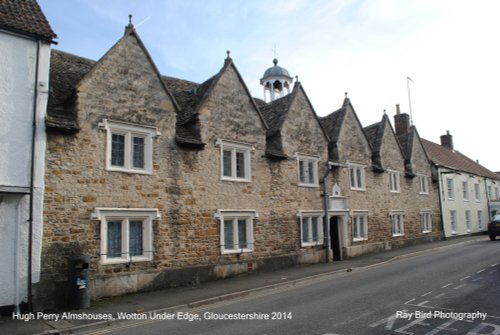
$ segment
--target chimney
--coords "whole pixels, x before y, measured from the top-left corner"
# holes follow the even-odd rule
[[[408,133],[410,128],[410,120],[409,115],[405,113],[401,114],[400,112],[400,108],[399,104],[396,104],[396,114],[394,117],[395,129],[397,137],[398,136]]]
[[[446,135],[443,135],[440,137],[442,146],[447,148],[451,150],[454,150],[453,145],[453,138],[449,131],[448,129]]]

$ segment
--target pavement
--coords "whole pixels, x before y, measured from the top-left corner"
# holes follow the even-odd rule
[[[413,257],[445,248],[457,248],[466,244],[488,240],[486,235],[471,236],[459,237],[446,240],[415,245],[376,253],[368,254],[345,260],[328,263],[296,266],[269,272],[256,272],[235,277],[203,283],[195,286],[171,288],[158,291],[132,294],[92,301],[90,308],[70,311],[57,311],[57,313],[68,312],[89,316],[80,320],[43,320],[42,316],[50,317],[49,311],[40,316],[35,313],[29,321],[17,320],[9,315],[0,317],[0,334],[11,335],[29,335],[36,334],[41,335],[70,334],[79,331],[98,329],[117,321],[110,321],[92,320],[93,316],[109,314],[115,315],[119,312],[131,313],[164,312],[173,313],[222,301],[240,298],[258,292],[294,285],[301,282],[334,274],[359,270],[389,262],[393,260]]]

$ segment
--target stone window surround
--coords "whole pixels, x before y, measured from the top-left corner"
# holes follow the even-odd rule
[[[456,236],[457,232],[456,226],[457,222],[456,210],[450,210],[450,220],[451,234]]]
[[[469,201],[469,192],[468,181],[462,181],[463,195],[463,200],[467,202]]]
[[[475,198],[476,202],[480,202],[481,200],[481,196],[480,185],[479,183],[475,183],[474,186],[475,194]]]
[[[296,152],[293,156],[297,161],[297,170],[298,182],[298,186],[305,187],[319,187],[318,166],[319,161],[320,157],[319,156],[304,154]],[[305,162],[307,163],[312,162],[313,164],[313,182],[301,182],[300,169],[300,162]]]
[[[366,191],[366,167],[365,165],[348,162],[349,178],[349,183],[351,190],[362,191]],[[360,172],[359,179],[358,181],[357,174],[354,175],[356,176],[355,181],[356,185],[353,185],[352,180],[353,182],[352,175],[353,171],[358,171]]]
[[[214,214],[214,218],[220,221],[220,246],[221,254],[238,254],[252,252],[254,251],[254,222],[258,215],[257,211],[253,209],[217,209],[216,213]],[[239,249],[225,249],[224,225],[224,221],[229,219],[246,219],[246,224],[247,248]],[[236,239],[235,237],[234,241],[239,241],[236,235],[239,229],[233,229],[233,234],[235,234]]]
[[[368,240],[368,210],[352,210],[351,212],[352,228],[353,236],[352,234],[353,242],[363,241]],[[354,226],[358,224],[358,230],[356,231],[360,232],[359,226],[360,222],[359,223],[359,218],[363,218],[363,220],[362,224],[364,227],[363,232],[364,230],[364,236],[360,236],[356,237],[354,234]]]
[[[105,164],[106,170],[111,171],[140,174],[147,174],[151,175],[153,170],[153,138],[160,135],[156,127],[136,124],[120,121],[104,119],[98,124],[98,128],[106,130],[106,160]],[[126,135],[125,150],[125,164],[123,167],[111,165],[112,145],[112,135],[115,134]],[[132,167],[132,159],[130,156],[131,150],[130,148],[132,135],[137,135],[145,139],[144,156],[144,168],[140,169]]]
[[[420,189],[420,194],[429,194],[429,178],[427,175],[423,174],[418,174]]]
[[[313,246],[322,245],[324,237],[323,227],[323,223],[324,211],[320,210],[299,210],[297,216],[299,220],[300,224],[300,235],[301,247],[309,247]],[[317,217],[318,233],[318,240],[311,242],[303,242],[303,224],[307,222],[309,226],[309,231],[312,235],[312,217]]]
[[[447,196],[448,200],[454,200],[455,198],[454,184],[454,180],[451,178],[446,178],[447,188]]]
[[[484,229],[483,226],[483,217],[482,210],[478,210],[477,213],[478,224],[478,228],[479,230],[483,230]]]
[[[389,179],[390,193],[401,193],[400,178],[401,173],[400,172],[396,170],[388,169],[387,172],[389,176]]]
[[[471,211],[469,210],[465,210],[465,220],[467,234],[471,232],[471,226],[472,222]]]
[[[91,215],[91,220],[95,220],[100,221],[100,247],[101,265],[149,261],[153,260],[153,230],[152,228],[153,222],[160,219],[161,215],[158,209],[154,208],[110,208],[96,207]],[[122,257],[118,257],[108,258],[107,253],[107,222],[113,220],[122,220]],[[128,250],[128,219],[143,220],[143,243],[144,255],[136,256],[129,257]]]
[[[390,214],[390,219],[392,232],[392,236],[395,237],[404,236],[405,234],[404,224],[405,212],[404,210],[391,210],[389,216]],[[395,229],[397,228],[395,220],[400,220],[400,225],[399,229]]]
[[[221,180],[225,181],[246,182],[251,182],[252,176],[251,154],[255,149],[254,145],[249,143],[223,139],[218,138],[215,142],[215,147],[220,147],[220,172]],[[243,152],[245,159],[245,177],[241,178],[236,176],[236,160],[235,156],[236,152]],[[230,150],[232,153],[232,169],[231,176],[224,176],[224,165],[223,156],[224,150]]]
[[[432,210],[428,209],[425,209],[420,211],[421,223],[421,232],[424,233],[431,233],[432,231]]]

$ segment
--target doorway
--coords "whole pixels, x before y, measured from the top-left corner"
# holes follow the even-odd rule
[[[333,255],[333,259],[334,261],[338,261],[342,260],[341,245],[341,239],[339,231],[339,217],[337,216],[332,216],[329,223],[330,239],[331,248]]]

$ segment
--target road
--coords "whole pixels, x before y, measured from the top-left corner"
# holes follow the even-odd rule
[[[340,335],[379,334],[425,334],[429,335],[466,334],[470,335],[485,334],[500,335],[500,240],[493,242],[485,240],[479,242],[432,251],[421,255],[394,261],[368,268],[323,277],[302,282],[294,286],[265,292],[241,299],[223,302],[170,314],[160,313],[148,315],[147,319],[117,322],[114,326],[92,332],[91,334],[218,334],[297,334]]]

